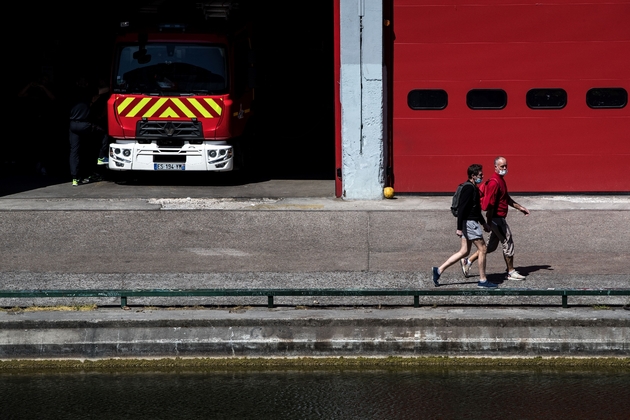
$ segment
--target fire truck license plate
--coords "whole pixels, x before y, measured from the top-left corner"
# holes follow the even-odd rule
[[[177,163],[155,163],[154,166],[154,170],[185,170],[185,164]]]

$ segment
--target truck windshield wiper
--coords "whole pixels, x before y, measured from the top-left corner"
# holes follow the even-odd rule
[[[179,94],[182,96],[192,96],[202,94],[202,95],[207,94],[210,92],[207,90],[191,90],[191,91]]]
[[[186,92],[174,92],[154,91],[150,91],[142,89],[114,89],[114,93],[131,94],[139,94],[151,96],[186,96],[207,95],[212,93],[207,90],[197,90]]]

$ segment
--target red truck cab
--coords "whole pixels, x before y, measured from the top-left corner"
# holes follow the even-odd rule
[[[108,132],[112,140],[109,153],[109,168],[113,170],[178,171],[229,171],[235,168],[238,153],[242,153],[242,143],[250,119],[254,94],[252,79],[251,40],[248,30],[229,31],[211,27],[193,31],[182,25],[161,25],[151,30],[129,31],[116,38],[112,74],[112,93],[108,103]]]

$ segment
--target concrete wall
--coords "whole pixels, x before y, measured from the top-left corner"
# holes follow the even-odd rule
[[[463,308],[449,309],[441,308],[348,310],[287,308],[281,309],[250,308],[213,310],[101,310],[84,313],[69,312],[27,313],[0,316],[0,359],[101,358],[268,356],[272,357],[323,356],[554,356],[630,356],[630,318],[627,311],[599,311],[589,308],[563,309],[545,308],[541,310],[522,308]]]
[[[342,128],[341,132],[342,154],[342,197],[346,199],[381,199],[385,176],[385,165],[384,94],[383,42],[382,38],[383,12],[381,0],[340,0],[340,40],[341,48],[340,95]]]

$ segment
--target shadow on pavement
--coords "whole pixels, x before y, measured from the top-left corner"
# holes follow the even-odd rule
[[[534,266],[517,267],[517,271],[522,274],[524,275],[528,275],[531,273],[542,270],[552,271],[554,270],[551,265],[532,265]]]
[[[279,180],[333,180],[334,175],[316,171],[275,171],[277,173],[258,171],[204,172],[154,172],[136,171],[122,172],[112,171],[105,167],[97,167],[95,172],[103,181],[109,181],[122,188],[126,186],[147,187],[239,187],[264,183],[274,179]],[[5,165],[0,172],[0,197],[4,197],[58,185],[71,184],[70,175],[63,170],[51,170],[45,175],[22,165],[16,164],[14,165]]]

